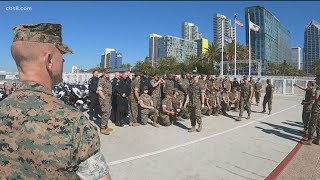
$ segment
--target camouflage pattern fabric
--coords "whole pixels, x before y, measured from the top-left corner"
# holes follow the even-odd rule
[[[155,87],[151,95],[152,97],[153,104],[156,109],[159,110],[161,105],[161,96],[160,83],[159,85]],[[157,80],[153,79],[150,81],[151,85],[152,85],[156,83],[156,81]]]
[[[101,128],[106,128],[108,124],[108,121],[111,115],[111,104],[112,88],[111,81],[107,80],[105,77],[101,77],[103,78],[99,79],[98,86],[97,90],[101,90],[106,98],[107,99],[101,99],[103,98],[99,97],[99,101],[101,109],[102,114],[101,119]]]
[[[319,97],[318,100],[317,98],[313,104],[312,108],[311,117],[309,124],[308,129],[309,138],[312,138],[313,135],[316,130],[317,138],[318,139],[320,139],[320,102]],[[316,89],[316,93],[320,91],[320,87],[318,86]]]
[[[266,104],[268,104],[268,108],[271,112],[272,108],[272,104],[273,94],[273,89],[274,89],[273,85],[269,84],[270,85],[267,85],[266,89],[266,93],[264,97],[263,104],[263,109],[266,109]]]
[[[19,89],[0,103],[0,130],[1,134],[0,145],[0,176],[5,179],[78,179],[76,172],[80,163],[86,160],[98,152],[100,148],[100,140],[96,129],[83,114],[73,107],[66,105],[60,100],[52,96],[50,91],[43,86],[32,82],[22,82]]]
[[[150,118],[153,122],[157,122],[156,121],[158,117],[158,110],[156,109],[150,109],[152,110],[148,109],[142,108],[141,113],[141,121],[143,125],[146,125],[148,121],[148,117],[150,117]],[[151,106],[151,103],[152,99],[150,95],[146,94],[142,94],[140,97],[141,101],[143,101],[143,104],[147,106]]]
[[[190,114],[191,126],[195,126],[197,122],[199,124],[203,123],[202,122],[201,115],[201,93],[205,93],[205,89],[203,89],[203,86],[198,82],[190,85],[189,89],[190,107]]]
[[[261,82],[256,82],[254,86],[254,93],[257,105],[258,103],[259,105],[261,94],[262,85]]]
[[[171,125],[171,121],[174,119],[172,118],[174,117],[170,116],[162,111],[161,112],[160,119],[163,125],[165,126],[169,126]],[[169,111],[173,109],[173,107],[172,100],[170,99],[165,98],[164,100],[163,98],[161,105],[162,103],[162,107],[167,109]]]
[[[71,49],[67,46],[62,43],[62,39],[61,32],[62,27],[61,24],[44,23],[40,23],[40,24],[33,25],[35,24],[21,25],[16,26],[18,27],[13,28],[14,33],[14,37],[13,42],[18,41],[25,41],[43,43],[50,43],[54,45],[63,52],[66,53],[71,54],[73,53]]]
[[[240,89],[240,112],[239,116],[241,117],[243,114],[244,108],[247,112],[248,116],[250,116],[251,112],[251,105],[250,98],[251,94],[250,93],[252,87],[253,86],[249,83],[245,84],[242,84],[240,87],[241,91]]]
[[[130,122],[135,123],[139,122],[138,121],[139,115],[139,108],[138,101],[135,96],[135,91],[136,91],[140,92],[140,88],[139,90],[140,85],[140,81],[136,79],[134,79],[131,84],[131,92],[129,98],[129,102],[130,118]]]

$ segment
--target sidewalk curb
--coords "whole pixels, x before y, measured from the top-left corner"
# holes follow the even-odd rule
[[[302,146],[303,145],[301,141],[303,140],[300,140],[300,141],[292,150],[282,161],[265,179],[266,180],[273,180],[277,178],[286,167],[289,163],[294,157],[298,152]]]

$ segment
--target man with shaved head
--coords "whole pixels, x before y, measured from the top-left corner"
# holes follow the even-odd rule
[[[70,106],[66,105],[51,94],[52,87],[62,81],[62,74],[64,61],[63,54],[72,52],[66,45],[62,44],[61,31],[61,24],[42,23],[34,25],[20,25],[14,28],[14,37],[11,49],[12,56],[16,63],[21,83],[16,91],[0,103],[0,124],[1,140],[0,144],[1,148],[0,155],[1,159],[0,168],[0,177],[6,179],[106,179],[110,179],[109,170],[104,157],[100,150],[100,140],[96,129],[80,111]]]

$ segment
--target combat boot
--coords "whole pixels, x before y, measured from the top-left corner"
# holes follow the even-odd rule
[[[241,121],[242,120],[242,116],[239,116],[237,119],[237,121]]]
[[[113,131],[113,129],[108,127],[105,129],[108,131]]]
[[[265,113],[266,112],[265,109],[260,113]]]
[[[100,133],[106,135],[110,135],[110,131],[108,131],[108,130],[104,128],[105,129],[100,129]]]
[[[155,122],[153,122],[152,126],[159,128],[159,125]]]
[[[201,132],[202,128],[202,123],[201,123],[197,125],[199,126],[198,127],[197,131],[200,132]]]
[[[271,115],[271,111],[270,109],[268,115]]]
[[[194,126],[192,128],[187,131],[189,132],[195,132],[196,130]]]
[[[309,138],[308,140],[301,142],[305,145],[312,145],[312,139]]]
[[[249,114],[246,118],[248,121],[250,119],[250,115]]]
[[[319,145],[319,139],[317,138],[313,140],[312,143],[316,145]]]
[[[140,126],[140,124],[138,123],[133,123],[132,125],[133,127],[138,126]]]

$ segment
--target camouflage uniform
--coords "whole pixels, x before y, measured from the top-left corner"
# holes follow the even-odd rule
[[[21,87],[10,96],[0,103],[0,132],[2,132],[0,144],[1,149],[0,154],[1,159],[0,168],[0,177],[7,179],[78,179],[76,172],[79,164],[99,152],[100,146],[99,136],[96,129],[83,114],[79,112],[76,108],[66,105],[60,100],[52,96],[50,91],[43,86],[32,82],[22,82]]]
[[[211,115],[213,114],[217,116],[219,112],[221,107],[219,103],[217,102],[219,98],[216,93],[211,93],[209,97],[208,95],[208,103],[211,107],[212,108],[208,110],[207,115]]]
[[[274,88],[272,84],[268,84],[270,85],[267,85],[266,89],[266,93],[264,97],[263,104],[263,111],[265,111],[266,107],[267,102],[268,104],[268,108],[270,113],[272,109],[273,90]]]
[[[262,85],[260,81],[259,81],[255,83],[254,88],[256,102],[257,106],[259,104],[261,95],[261,92],[260,92],[262,88]]]
[[[312,106],[311,117],[309,124],[308,130],[309,140],[311,140],[314,133],[316,130],[316,135],[317,135],[316,139],[317,140],[319,145],[320,133],[320,98],[316,99]],[[316,93],[320,91],[320,87],[319,85],[316,89]]]
[[[176,117],[176,116],[169,115],[165,113],[162,110],[160,116],[161,121],[164,126],[170,126],[173,120],[174,121]],[[165,98],[162,101],[162,108],[166,108],[169,112],[170,111],[173,109],[173,104],[171,99]]]
[[[235,105],[235,110],[237,111],[239,108],[239,99],[237,99],[241,96],[240,95],[238,91],[232,92],[232,90],[229,94],[230,104],[229,102],[230,106],[233,104]],[[235,99],[235,103],[231,103],[231,101],[234,101]]]
[[[155,87],[151,94],[152,99],[154,107],[158,110],[160,110],[161,104],[161,93],[160,84],[157,84],[159,85]],[[152,79],[150,82],[152,86],[157,82],[155,79]]]
[[[108,121],[111,115],[111,104],[112,88],[111,81],[110,81],[103,76],[101,79],[99,79],[97,91],[102,91],[106,99],[104,99],[101,97],[99,97],[99,101],[101,109],[102,116],[101,117],[101,129],[104,129],[108,127]]]
[[[142,108],[141,109],[141,123],[144,125],[146,125],[148,121],[148,117],[150,117],[153,122],[156,123],[158,116],[158,110],[156,109],[151,109],[153,110]],[[151,103],[152,99],[150,95],[146,94],[142,94],[140,97],[140,100],[144,102],[142,103],[147,106],[151,106]]]
[[[197,123],[200,125],[202,125],[201,112],[201,104],[202,106],[201,100],[201,96],[202,92],[204,95],[205,91],[199,82],[195,83],[195,82],[191,84],[189,88],[190,110],[190,115],[191,125],[192,127],[196,126],[196,122]]]
[[[223,82],[223,87],[226,88],[226,89],[229,93],[231,90],[231,82],[228,80],[227,80]]]
[[[251,102],[250,102],[252,85],[249,83],[243,83],[240,87],[241,91],[240,89],[240,112],[239,116],[242,117],[244,109],[246,109],[248,116],[249,117],[250,117],[251,111]]]
[[[165,86],[164,91],[167,92],[172,92],[172,91],[174,87],[174,81],[170,79],[166,79],[168,80],[165,80]]]
[[[230,110],[229,101],[229,96],[228,92],[224,91],[226,92],[224,92],[220,95],[222,96],[221,103],[222,112],[225,114],[227,110],[228,111]],[[227,102],[227,103],[225,102],[226,100]]]
[[[109,175],[109,170],[103,155],[100,150],[100,139],[97,130],[79,110],[70,106],[66,105],[60,100],[52,96],[51,91],[39,83],[24,81],[18,85],[19,88],[10,96],[0,103],[0,130],[1,134],[0,147],[0,177],[6,179],[79,179],[79,177],[86,179],[97,179]],[[20,41],[25,41],[39,43],[48,43],[52,44],[63,53],[72,53],[71,49],[62,43],[61,30],[61,24],[41,23],[40,24],[20,25],[14,28],[14,37],[13,42]]]
[[[134,79],[131,84],[131,92],[129,96],[130,113],[130,122],[133,123],[138,123],[139,115],[139,107],[138,100],[135,96],[135,91],[138,91],[139,94],[140,90],[140,81],[136,79]]]
[[[185,78],[181,78],[179,81],[179,83],[181,91],[180,90],[179,95],[181,98],[181,99],[183,106],[185,102],[188,94],[189,82],[189,80]],[[183,108],[181,112],[180,113],[181,117],[188,119],[189,117],[189,113],[187,108]]]
[[[312,106],[314,101],[313,98],[315,97],[315,93],[316,89],[314,88],[310,89],[305,89],[306,92],[304,101],[303,106],[302,118],[304,126],[304,129],[307,129],[308,127],[308,125],[310,121]]]

